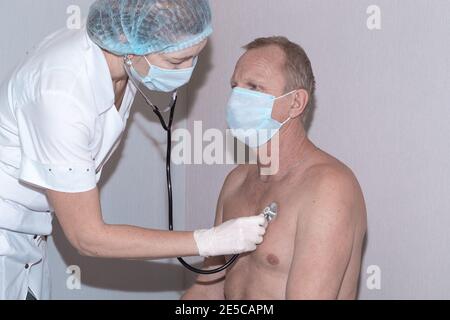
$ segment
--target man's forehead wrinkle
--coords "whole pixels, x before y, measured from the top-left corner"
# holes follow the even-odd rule
[[[235,71],[231,80],[232,85],[257,85],[267,87],[265,86],[273,87],[269,84],[275,79],[283,78],[282,71],[284,67],[285,59],[285,55],[282,49],[276,46],[268,46],[262,48],[250,49],[239,58]]]
[[[238,66],[236,74],[236,78],[241,78],[242,81],[255,80],[263,81],[269,79],[275,70],[274,63],[266,57],[260,57],[256,59],[245,59],[240,62]]]

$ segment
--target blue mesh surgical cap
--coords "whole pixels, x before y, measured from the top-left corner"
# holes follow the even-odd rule
[[[145,55],[153,53],[166,53],[178,51],[191,47],[203,41],[212,33],[210,8],[207,0],[96,0],[91,6],[87,22],[87,31],[92,41],[105,50],[120,56],[129,54],[140,55]]]

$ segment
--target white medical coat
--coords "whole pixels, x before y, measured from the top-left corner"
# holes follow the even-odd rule
[[[0,299],[25,299],[29,287],[38,299],[48,299],[50,295],[49,275],[46,263],[46,245],[40,236],[51,235],[53,209],[49,203],[44,189],[73,193],[92,190],[99,181],[103,166],[117,147],[121,139],[136,92],[135,88],[129,83],[119,112],[114,104],[115,98],[111,76],[104,54],[98,46],[92,42],[84,27],[78,30],[61,30],[47,37],[14,72],[7,82],[0,85]]]

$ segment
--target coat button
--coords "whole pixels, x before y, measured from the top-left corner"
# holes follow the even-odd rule
[[[30,265],[29,267],[29,264],[26,264],[25,267],[25,269],[29,269]]]
[[[38,237],[38,235],[35,235],[33,238],[35,241]]]

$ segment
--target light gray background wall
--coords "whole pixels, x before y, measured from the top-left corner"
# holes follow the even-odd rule
[[[242,51],[238,48],[258,36],[284,35],[304,46],[312,61],[318,84],[317,107],[310,132],[311,138],[318,146],[339,158],[354,170],[365,192],[369,218],[369,233],[361,280],[361,299],[417,298],[450,298],[449,256],[448,251],[450,218],[449,181],[450,177],[449,160],[450,78],[450,0],[341,0],[212,0],[215,33],[202,57],[193,82],[183,94],[179,109],[177,126],[192,129],[193,121],[202,119],[204,128],[225,128],[224,111],[229,92],[229,80],[236,61]],[[102,180],[102,204],[106,222],[134,224],[156,228],[166,228],[165,187],[163,165],[164,136],[150,112],[139,99],[135,104],[125,141],[106,168]],[[172,261],[146,263],[138,262],[102,261],[79,257],[68,245],[55,223],[55,235],[50,241],[50,255],[53,273],[54,298],[79,299],[177,298],[182,290],[190,283],[190,275]],[[66,8],[72,4],[80,5],[84,17],[91,0],[0,1],[0,81],[25,56],[27,51],[49,33],[66,25]],[[175,167],[177,227],[192,229],[212,226],[216,199],[224,178],[232,166],[199,166]],[[71,291],[66,288],[67,265],[80,265],[82,272],[82,291]],[[366,8],[374,3],[381,8],[382,30],[370,32],[366,26]],[[365,284],[367,276],[365,272],[369,265],[378,265],[382,272],[381,290],[368,290]]]

